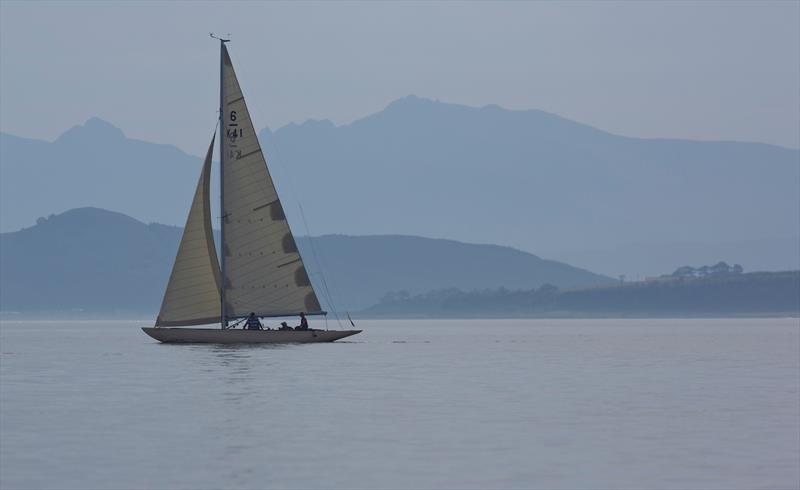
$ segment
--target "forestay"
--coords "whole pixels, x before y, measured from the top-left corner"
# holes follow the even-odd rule
[[[311,284],[271,178],[241,90],[225,45],[222,45],[222,113],[223,141],[222,145],[224,214],[222,222],[224,240],[220,252],[225,254],[224,293],[227,318],[243,317],[254,311],[259,316],[275,316],[296,314],[302,311],[309,313],[321,313],[321,307]]]
[[[196,190],[158,317],[155,326],[180,326],[205,324],[219,322],[221,314],[219,266],[213,239],[209,194],[211,165],[214,138],[212,138],[204,163]]]

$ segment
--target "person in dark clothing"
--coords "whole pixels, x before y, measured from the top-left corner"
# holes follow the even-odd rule
[[[245,326],[245,329],[252,330],[262,330],[263,326],[257,317],[256,317],[254,312],[251,312],[247,319]]]
[[[301,312],[300,315],[300,325],[296,326],[296,330],[308,330],[309,328],[308,322],[303,312]]]

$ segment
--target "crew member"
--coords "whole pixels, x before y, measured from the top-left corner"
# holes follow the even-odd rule
[[[308,330],[309,328],[308,322],[303,312],[301,312],[300,315],[300,325],[296,327],[296,330]]]
[[[245,328],[251,330],[262,330],[263,326],[258,318],[256,317],[254,312],[251,312],[247,319],[246,323]]]

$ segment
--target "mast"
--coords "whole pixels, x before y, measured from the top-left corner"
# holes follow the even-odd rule
[[[224,90],[224,59],[225,43],[229,41],[228,39],[218,38],[220,42],[220,85],[219,118],[220,135],[219,142],[220,168],[219,172],[221,229],[220,240],[220,261],[221,275],[220,294],[221,312],[220,323],[223,330],[227,328],[226,295],[226,264],[225,241],[225,217],[226,219],[224,192],[225,188],[224,183],[224,178],[225,158],[223,146],[223,140],[227,135],[225,129],[223,118]],[[211,37],[216,37],[212,33]]]

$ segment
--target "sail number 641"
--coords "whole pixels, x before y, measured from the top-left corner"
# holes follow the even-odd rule
[[[234,121],[237,121],[237,111],[230,111],[229,118],[232,123],[228,125],[233,128],[226,131],[227,136],[232,139],[243,136],[243,129],[234,127],[239,125]]]

